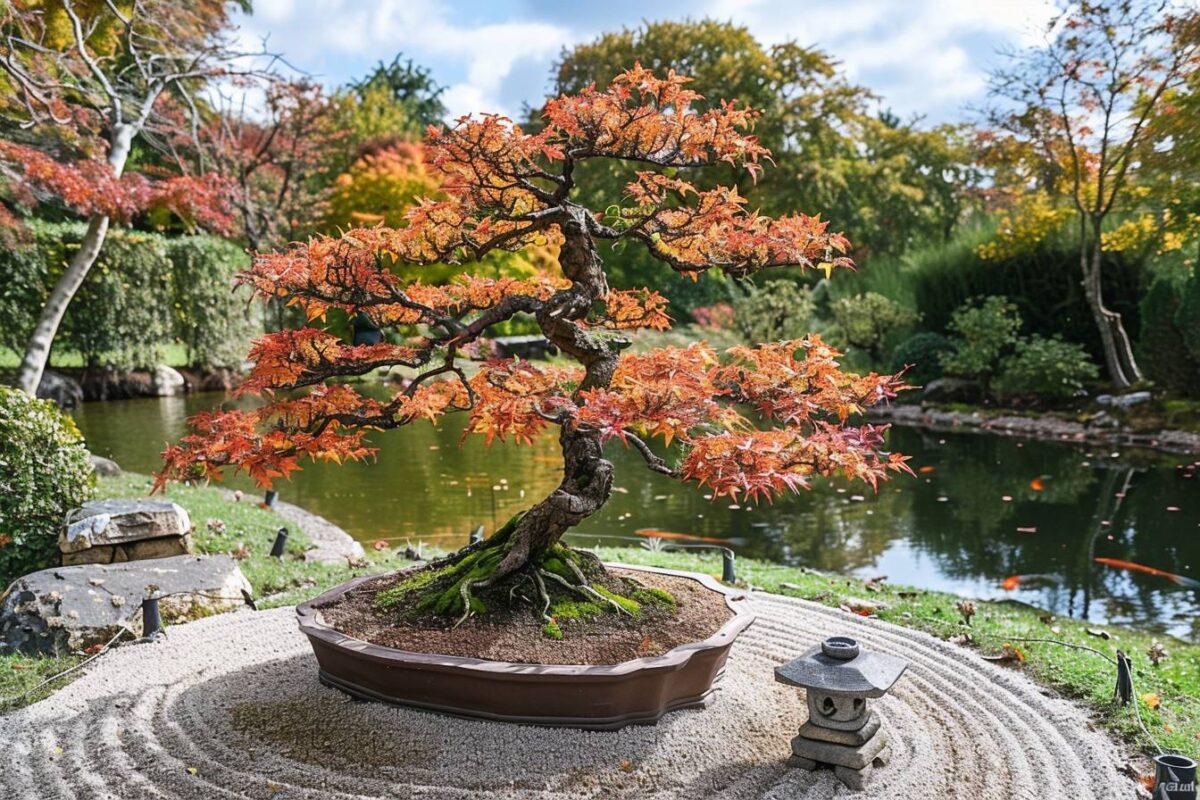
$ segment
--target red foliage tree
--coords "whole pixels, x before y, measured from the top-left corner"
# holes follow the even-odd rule
[[[0,126],[6,132],[0,146],[0,171],[7,202],[17,207],[51,199],[88,221],[85,236],[53,287],[27,345],[17,376],[18,387],[35,394],[59,325],[70,302],[98,256],[111,223],[125,221],[140,211],[167,210],[195,225],[223,229],[232,221],[225,209],[224,193],[216,177],[173,170],[168,174],[125,174],[136,141],[159,151],[165,163],[184,167],[177,148],[181,132],[199,119],[196,91],[211,79],[224,75],[257,74],[260,70],[233,65],[246,54],[231,51],[226,40],[232,8],[223,0],[198,0],[184,4],[155,0],[127,3],[68,0],[32,0],[0,6]],[[0,226],[20,224],[10,207],[0,210]]]
[[[855,375],[840,371],[837,352],[815,337],[730,350],[723,358],[705,344],[627,355],[627,331],[670,326],[664,298],[653,290],[615,291],[608,287],[597,241],[634,240],[679,272],[694,275],[713,267],[739,277],[772,267],[851,268],[847,241],[820,219],[801,214],[773,219],[751,212],[734,189],[698,190],[673,172],[724,161],[757,173],[768,154],[750,133],[756,113],[729,103],[695,114],[686,78],[672,74],[663,80],[637,65],[603,90],[592,88],[548,103],[544,130],[531,135],[501,116],[464,117],[448,130],[429,131],[429,162],[443,177],[444,199],[419,202],[403,227],[356,229],[257,257],[244,279],[264,298],[283,298],[319,321],[330,308],[367,315],[379,326],[420,326],[421,334],[404,343],[351,346],[315,327],[273,333],[259,339],[249,357],[256,363],[243,390],[264,393],[270,402],[254,410],[200,414],[191,421],[193,433],[167,451],[159,481],[216,477],[226,466],[245,471],[264,486],[297,470],[302,459],[359,460],[372,454],[363,434],[461,410],[469,414],[467,430],[492,439],[526,441],[557,427],[564,462],[563,479],[555,491],[486,540],[448,558],[430,587],[448,599],[437,608],[471,615],[478,593],[517,581],[533,582],[545,599],[544,577],[589,594],[588,578],[603,568],[557,543],[565,531],[602,507],[612,491],[613,469],[602,450],[613,439],[637,449],[653,471],[708,486],[714,495],[754,500],[806,487],[813,476],[840,475],[874,484],[907,468],[904,456],[883,452],[883,426],[848,424],[848,417],[904,388],[899,376]],[[449,286],[397,279],[388,264],[475,260],[498,248],[517,249],[549,238],[559,239],[561,274],[514,280],[466,275]],[[462,349],[519,312],[533,316],[546,337],[579,366],[551,366],[511,360],[489,360],[469,378],[457,360]],[[628,204],[606,219],[571,200],[576,165],[590,159],[621,159],[647,165],[628,187]],[[375,400],[328,380],[388,366],[418,370],[411,384],[388,401]],[[653,436],[682,445],[682,460],[674,467],[646,443]]]

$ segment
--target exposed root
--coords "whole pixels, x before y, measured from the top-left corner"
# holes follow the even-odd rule
[[[539,568],[536,574],[552,579],[567,588],[586,597],[608,604],[619,614],[625,614],[631,617],[636,616],[615,600],[597,591],[586,582],[577,586],[572,584],[560,575]]]
[[[544,582],[538,572],[532,572],[532,579],[538,589],[539,597],[543,604],[541,613],[544,620],[550,620],[548,612],[551,601]]]

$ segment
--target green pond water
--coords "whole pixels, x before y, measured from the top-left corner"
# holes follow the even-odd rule
[[[889,435],[891,448],[911,455],[917,477],[898,477],[873,493],[869,487],[838,480],[818,483],[812,491],[757,507],[707,499],[704,492],[648,471],[639,455],[613,442],[608,454],[617,466],[616,491],[606,507],[570,535],[573,545],[620,544],[651,529],[732,540],[738,554],[868,577],[885,575],[893,582],[987,598],[1009,598],[1096,623],[1133,623],[1196,641],[1200,635],[1200,534],[1200,477],[1190,458],[1015,440],[977,434],[950,434],[895,427]],[[489,449],[475,436],[460,444],[462,419],[451,416],[436,428],[424,423],[371,437],[380,450],[376,464],[308,465],[290,481],[279,485],[280,497],[327,517],[364,542],[463,544],[475,525],[493,526],[550,492],[560,478],[557,442],[548,436],[531,447],[498,444]],[[223,395],[87,403],[74,413],[91,449],[133,471],[154,472],[164,444],[184,434],[187,415],[232,401]],[[1182,579],[1096,562],[1097,557],[1133,562]],[[257,492],[245,481],[232,480],[231,485]]]

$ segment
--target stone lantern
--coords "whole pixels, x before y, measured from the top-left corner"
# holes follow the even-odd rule
[[[838,778],[852,789],[861,789],[875,767],[885,766],[890,756],[887,736],[875,711],[868,708],[867,699],[882,697],[906,670],[906,660],[883,654],[861,651],[857,641],[849,637],[835,636],[827,639],[798,658],[775,669],[776,681],[806,689],[809,717],[792,741],[793,763],[810,771],[821,765],[832,766]]]

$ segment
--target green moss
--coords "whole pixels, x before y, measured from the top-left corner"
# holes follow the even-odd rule
[[[635,601],[643,605],[648,605],[657,606],[668,609],[676,609],[678,604],[676,598],[667,591],[653,587],[642,587],[633,591],[630,596]]]
[[[544,625],[542,630],[544,635],[548,638],[555,640],[563,640],[563,631],[555,620],[551,620]]]
[[[622,608],[631,614],[636,617],[641,615],[641,606],[639,602],[614,593],[601,586],[595,586],[595,590],[605,597],[613,601]]]
[[[609,606],[597,602],[587,601],[561,601],[551,606],[548,614],[558,620],[575,620],[595,618],[611,610]]]

